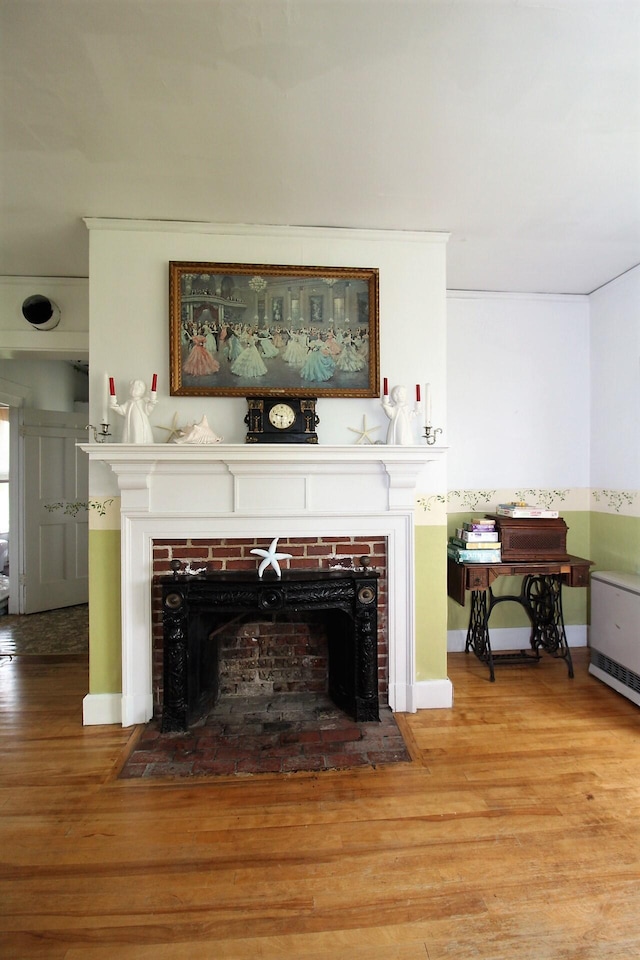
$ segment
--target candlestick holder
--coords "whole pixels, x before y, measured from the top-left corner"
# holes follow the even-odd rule
[[[436,441],[436,435],[442,433],[442,428],[433,428],[430,424],[425,426],[425,431],[424,435],[427,445],[434,445]]]
[[[90,423],[86,427],[87,431],[92,430],[94,442],[99,443],[104,443],[111,436],[110,429],[110,425],[107,421],[100,424],[100,430]]]

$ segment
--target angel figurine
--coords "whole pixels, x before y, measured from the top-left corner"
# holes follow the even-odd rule
[[[391,402],[384,396],[382,402],[382,407],[389,420],[386,443],[398,445],[413,445],[415,441],[411,422],[419,412],[417,408],[411,408],[406,398],[406,386],[398,385],[391,389]]]
[[[155,407],[157,400],[153,392],[150,397],[146,396],[146,384],[140,379],[130,381],[129,399],[123,404],[118,404],[116,396],[110,396],[110,408],[125,418],[122,433],[122,443],[146,444],[154,442],[149,416]]]

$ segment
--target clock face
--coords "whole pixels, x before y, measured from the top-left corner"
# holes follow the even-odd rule
[[[287,403],[277,403],[269,410],[269,422],[277,429],[286,429],[294,424],[296,417],[295,411]]]

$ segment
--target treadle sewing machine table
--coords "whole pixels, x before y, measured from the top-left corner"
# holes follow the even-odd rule
[[[541,649],[556,657],[566,660],[569,678],[573,678],[573,667],[565,630],[562,609],[562,584],[572,587],[584,587],[588,585],[590,560],[569,555],[565,560],[504,561],[500,563],[458,563],[448,558],[448,596],[464,607],[466,591],[471,591],[471,608],[465,648],[465,653],[471,651],[489,667],[491,681],[495,680],[494,665],[501,663],[534,663],[539,661]],[[494,655],[491,648],[489,628],[489,619],[494,606],[506,601],[517,602],[525,609],[531,623],[530,652],[524,650]],[[519,595],[494,596],[492,586],[496,579],[503,576],[519,576],[523,578]]]

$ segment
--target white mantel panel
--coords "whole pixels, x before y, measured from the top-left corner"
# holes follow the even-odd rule
[[[310,510],[317,512],[350,512],[354,514],[371,511],[384,513],[388,508],[387,478],[381,469],[366,473],[352,468],[339,473],[335,471],[326,471],[315,474],[310,478]]]
[[[308,477],[300,476],[289,477],[275,475],[273,476],[244,476],[235,478],[236,513],[240,515],[258,515],[280,516],[285,514],[306,512]]]
[[[159,462],[155,464],[152,476],[150,510],[159,513],[180,513],[189,514],[234,512],[235,505],[234,479],[226,464],[213,461],[195,462]],[[119,473],[119,465],[113,469]],[[127,508],[123,500],[123,509]]]

